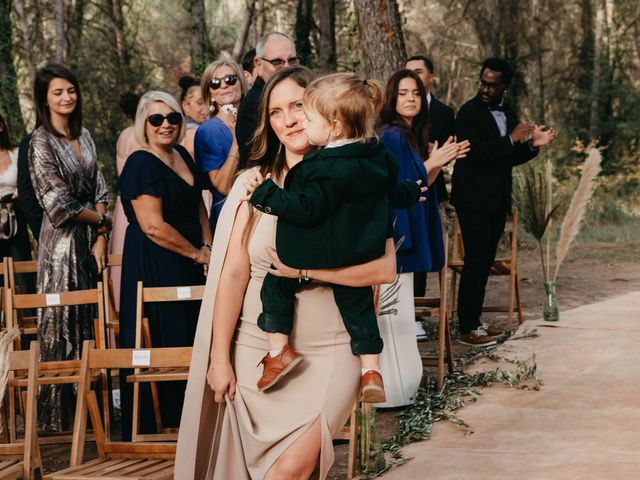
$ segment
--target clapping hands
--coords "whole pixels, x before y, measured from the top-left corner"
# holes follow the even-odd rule
[[[450,136],[442,146],[439,146],[437,141],[433,143],[433,146],[430,151],[429,160],[432,165],[438,167],[442,167],[452,161],[466,157],[470,149],[470,143],[467,139],[461,142],[456,142],[453,136]]]
[[[554,140],[556,136],[556,132],[553,128],[545,129],[548,128],[544,125],[536,125],[533,131],[531,141],[531,145],[535,148],[546,145],[550,144]]]

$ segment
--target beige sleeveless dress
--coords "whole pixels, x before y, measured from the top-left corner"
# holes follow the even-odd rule
[[[255,324],[261,310],[260,291],[264,277],[271,263],[265,247],[274,245],[276,218],[263,213],[260,217],[248,245],[251,267],[251,276],[246,292],[233,346],[234,366],[238,387],[234,402],[226,400],[226,406],[221,408],[215,404],[205,378],[208,366],[213,300],[230,230],[243,188],[244,179],[242,174],[228,196],[216,230],[212,262],[199,322],[179,437],[175,479],[262,479],[279,456],[320,417],[322,433],[319,478],[324,480],[333,461],[332,438],[348,418],[359,391],[360,361],[350,351],[350,339],[345,329],[330,288],[322,285],[309,286],[298,293],[294,326],[290,339],[292,346],[305,357],[303,363],[268,393],[260,393],[255,386],[263,368],[256,367],[268,350],[265,334]]]

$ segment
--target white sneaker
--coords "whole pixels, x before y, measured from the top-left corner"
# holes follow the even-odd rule
[[[415,322],[416,337],[418,341],[421,341],[428,340],[428,336],[426,331],[421,321],[417,320]]]

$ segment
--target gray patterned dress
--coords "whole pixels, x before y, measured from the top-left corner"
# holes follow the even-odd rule
[[[95,227],[74,221],[73,217],[84,208],[95,209],[96,203],[107,202],[108,194],[105,180],[98,168],[95,146],[88,131],[84,128],[78,138],[82,154],[80,159],[65,139],[49,133],[42,126],[35,130],[31,138],[29,158],[29,169],[36,196],[44,212],[39,244],[37,284],[38,292],[44,293],[94,288],[97,280],[88,265],[96,235]],[[95,309],[93,305],[38,309],[38,336],[43,361],[78,359],[83,340],[93,338],[93,321]],[[52,431],[60,431],[69,428],[73,404],[73,390],[67,386],[54,385],[41,387],[39,398],[39,419],[41,428]]]

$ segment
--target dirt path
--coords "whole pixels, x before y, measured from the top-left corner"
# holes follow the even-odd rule
[[[625,245],[617,244],[581,244],[573,247],[561,268],[557,281],[557,291],[562,320],[562,311],[605,300],[626,293],[640,290],[640,244]],[[525,320],[541,318],[542,314],[544,292],[542,272],[538,250],[530,249],[519,249],[519,264],[523,306],[523,315]],[[379,434],[383,439],[391,436],[397,428],[396,418],[399,408],[388,410],[378,410],[376,419]],[[331,480],[346,479],[347,451],[346,445],[340,444],[335,446],[336,454],[336,461],[329,477]],[[487,303],[495,303],[507,293],[505,279],[491,279],[487,289]],[[490,323],[506,328],[506,314],[486,314],[485,319]],[[457,344],[454,339],[454,357],[460,357],[469,353],[471,348]],[[435,341],[419,342],[420,351],[424,353],[435,350],[436,345]],[[437,277],[429,278],[430,285],[437,284]]]

